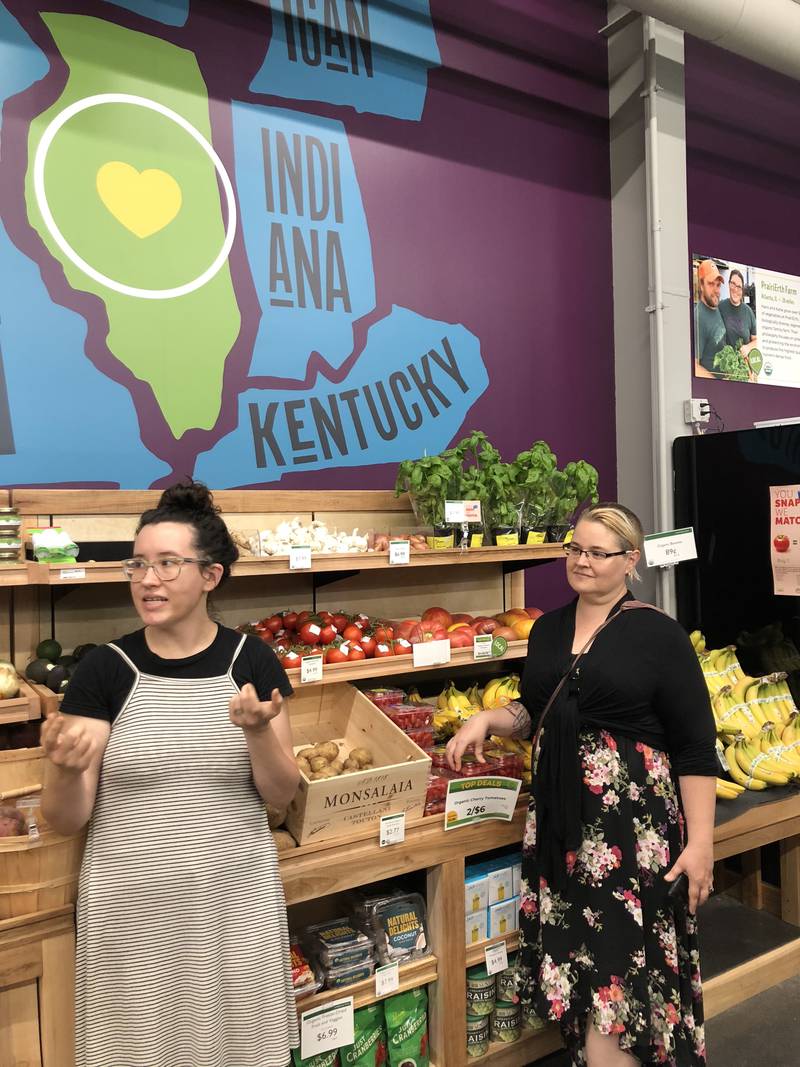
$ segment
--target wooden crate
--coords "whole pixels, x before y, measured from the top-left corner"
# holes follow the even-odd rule
[[[29,683],[31,687],[35,692],[39,699],[41,708],[41,715],[44,717],[59,710],[63,697],[63,693],[56,694],[44,684],[36,683]]]
[[[77,897],[77,886],[85,832],[67,837],[45,828],[35,840],[28,837],[10,837],[0,839],[0,920],[19,917],[74,903]]]
[[[36,785],[41,785],[43,773],[43,750],[39,747],[4,750],[0,752],[0,791]]]
[[[359,746],[371,749],[376,763],[375,768],[320,781],[310,781],[302,774],[299,788],[289,808],[286,825],[299,844],[349,836],[355,830],[374,823],[377,837],[377,821],[381,815],[404,811],[409,819],[423,816],[430,760],[401,730],[352,685],[340,683],[320,687],[298,694],[291,702],[291,722],[296,751],[309,745],[331,740],[343,743],[346,751]]]
[[[20,678],[20,691],[18,696],[10,699],[0,700],[0,724],[22,722],[40,719],[42,713],[40,696],[26,680]]]

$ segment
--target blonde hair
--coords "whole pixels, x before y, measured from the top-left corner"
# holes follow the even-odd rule
[[[636,550],[642,553],[644,535],[642,525],[637,515],[631,510],[616,502],[601,502],[588,506],[580,515],[578,521],[587,520],[600,523],[616,537],[620,544],[620,548],[627,551]],[[641,576],[635,566],[630,575],[636,581],[641,581]]]

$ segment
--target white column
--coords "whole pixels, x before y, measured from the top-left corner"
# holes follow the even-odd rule
[[[683,33],[649,18],[630,17],[627,7],[613,2],[609,6],[609,71],[618,498],[638,513],[648,531],[673,528],[672,466],[671,449],[673,438],[689,431],[683,420],[683,401],[691,396],[691,319],[689,309],[689,261],[686,184]],[[670,571],[648,572],[640,594],[675,614],[674,580]],[[612,25],[620,16],[628,16],[615,32]]]

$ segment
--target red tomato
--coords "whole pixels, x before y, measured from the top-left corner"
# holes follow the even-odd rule
[[[266,621],[266,626],[274,633],[276,633],[284,628],[283,625],[283,621],[280,615],[276,614],[263,621]]]
[[[376,643],[374,653],[374,658],[384,658],[393,656],[395,654],[390,644]]]
[[[389,624],[384,624],[375,627],[374,634],[376,641],[383,643],[388,643],[394,639],[394,630]]]
[[[350,645],[347,657],[349,661],[365,660],[366,656],[364,650],[359,643],[353,641]]]
[[[397,656],[402,655],[412,655],[412,647],[410,642],[404,638],[398,638],[392,642],[393,654]]]
[[[312,612],[305,610],[299,613],[295,622],[295,627],[298,631],[312,616]]]
[[[353,618],[353,622],[363,630],[369,626],[371,620],[369,616],[363,613],[357,613]]]
[[[452,615],[452,624],[465,623],[470,624],[474,621],[474,617],[468,614],[464,613],[456,613]]]
[[[439,623],[445,630],[452,624],[453,620],[451,614],[441,607],[430,607],[422,614],[422,623]]]
[[[293,649],[287,649],[280,658],[281,662],[285,669],[296,668],[300,666],[301,661],[301,657],[297,651]]]
[[[300,640],[305,644],[310,645],[315,645],[320,642],[321,632],[321,628],[317,623],[311,622],[305,622],[300,628],[298,632]]]
[[[460,626],[455,629],[450,631],[448,635],[451,648],[472,648],[474,636],[472,629],[466,626]]]
[[[339,663],[346,662],[348,658],[347,652],[343,651],[342,646],[331,644],[324,650],[324,661],[326,664],[331,663]]]
[[[410,632],[417,623],[417,619],[407,619],[398,623],[394,626],[395,636],[405,638],[407,639]]]
[[[333,615],[333,626],[334,624],[340,633],[347,627],[350,622],[350,617],[342,612],[338,612]]]
[[[328,611],[324,610],[317,613],[317,617],[319,621],[325,623],[329,623],[333,621],[334,617],[332,613]]]
[[[320,638],[320,643],[324,645],[332,644],[338,633],[337,628],[331,623],[325,620],[321,627]]]
[[[371,634],[365,632],[362,636],[359,642],[364,651],[367,658],[371,658],[374,656],[377,643],[376,637]]]
[[[296,612],[292,611],[283,613],[283,625],[288,630],[296,630],[298,616]]]
[[[345,641],[359,641],[362,635],[362,629],[353,623],[349,623],[345,628],[342,634]]]
[[[421,622],[414,627],[409,635],[409,641],[413,644],[438,640],[442,640],[448,638],[448,632],[444,625],[438,622]]]

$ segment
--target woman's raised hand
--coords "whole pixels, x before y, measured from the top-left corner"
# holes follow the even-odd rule
[[[40,742],[46,756],[55,766],[77,775],[87,770],[91,764],[96,744],[95,740],[84,724],[73,720],[59,712],[48,712],[42,726]]]
[[[240,692],[232,697],[229,704],[229,715],[232,723],[247,731],[259,732],[267,727],[273,719],[277,717],[283,709],[283,698],[278,688],[273,689],[270,701],[260,701],[255,688],[251,683],[247,683],[242,688]]]

